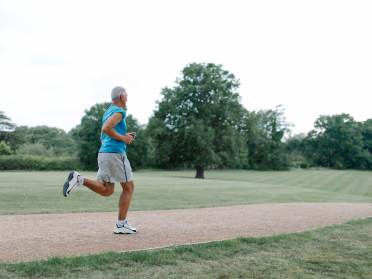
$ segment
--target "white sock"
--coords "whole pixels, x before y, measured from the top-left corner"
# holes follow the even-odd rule
[[[77,179],[79,184],[82,185],[83,185],[84,181],[84,177],[80,175],[78,175]]]
[[[126,219],[122,220],[117,220],[117,224],[118,226],[122,226],[126,223]]]

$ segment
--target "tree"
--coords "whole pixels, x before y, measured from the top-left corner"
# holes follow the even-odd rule
[[[7,146],[11,148],[10,144],[9,144],[12,139],[12,133],[11,133],[14,129],[15,128],[15,124],[11,122],[10,118],[5,115],[4,112],[0,111],[0,141],[2,141],[7,144]]]
[[[372,155],[372,119],[369,119],[361,123],[361,128],[363,139],[365,149],[367,149]]]
[[[299,168],[297,167],[306,168],[307,168],[311,166],[310,162],[307,158],[305,154],[306,146],[306,141],[305,139],[307,135],[308,134],[302,133],[292,136],[285,141],[285,148],[287,155],[288,153],[289,163],[291,167]]]
[[[5,115],[3,111],[0,111],[0,131],[9,131],[14,129],[15,128],[15,124],[10,121],[10,118]]]
[[[320,116],[315,122],[314,127],[315,129],[308,133],[307,144],[312,147],[308,149],[311,154],[308,154],[314,161],[317,165],[339,169],[350,168],[364,169],[368,166],[370,158],[364,143],[362,130],[360,124],[353,119],[353,117],[347,114],[338,114],[340,115],[325,116],[327,115]],[[365,130],[365,135],[368,135],[368,129]]]
[[[369,119],[361,123],[361,129],[363,140],[363,144],[364,152],[366,159],[367,163],[367,168],[371,170],[372,168],[372,119]]]
[[[8,144],[4,141],[0,141],[0,155],[10,155],[12,153],[11,149]]]
[[[151,134],[154,153],[158,166],[170,168],[185,167],[194,167],[196,172],[195,178],[204,178],[204,168],[209,167],[224,167],[230,165],[238,165],[242,164],[240,156],[244,148],[239,131],[240,121],[244,111],[240,103],[240,98],[237,92],[239,82],[234,75],[223,69],[221,65],[192,63],[183,68],[181,78],[176,81],[176,86],[172,88],[164,88],[161,93],[162,99],[149,122],[147,129],[148,133]]]
[[[132,115],[128,115],[126,118],[127,130],[132,132],[136,132],[136,137],[134,142],[129,146],[127,151],[129,160],[134,171],[138,168],[143,168],[147,166],[148,160],[148,139],[145,133],[144,127],[138,123],[138,122]]]
[[[272,110],[263,110],[251,112],[246,112],[243,121],[243,128],[248,150],[248,159],[249,167],[255,169],[272,169],[277,170],[286,169],[289,167],[288,158],[286,153],[284,144],[282,141],[284,136],[289,130],[289,125],[286,121],[284,114],[284,110],[282,106],[278,106]]]

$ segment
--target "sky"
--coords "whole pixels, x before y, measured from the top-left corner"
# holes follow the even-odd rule
[[[128,90],[128,112],[145,125],[154,110],[162,88],[174,86],[183,68],[191,62],[223,64],[223,68],[233,73],[241,81],[240,92],[242,104],[249,110],[271,109],[280,104],[284,106],[287,121],[292,124],[293,134],[311,131],[315,119],[322,114],[350,113],[359,122],[372,117],[372,1],[344,0],[280,1],[220,1],[216,0],[158,1],[104,1],[0,0],[0,109],[18,125],[45,125],[61,128],[67,131],[79,124],[85,110],[97,103],[109,101],[111,89],[119,84]]]

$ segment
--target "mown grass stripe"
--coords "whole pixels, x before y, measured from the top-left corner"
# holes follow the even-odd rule
[[[135,173],[135,193],[131,210],[145,210],[210,207],[257,203],[286,202],[314,202],[318,201],[341,202],[372,202],[372,172],[360,171],[306,170],[279,172],[270,172],[227,170],[220,171],[206,171],[207,179],[203,180],[193,179],[194,171],[140,171]],[[68,172],[0,172],[0,214],[13,214],[83,212],[107,211],[116,211],[120,188],[116,187],[116,192],[113,197],[103,198],[85,189],[81,188],[68,198],[63,198],[61,192],[62,186]],[[82,172],[88,177],[94,177],[96,173]]]

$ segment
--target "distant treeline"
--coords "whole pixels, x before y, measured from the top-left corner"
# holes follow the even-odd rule
[[[162,97],[147,125],[140,125],[136,119],[129,115],[127,119],[128,130],[137,132],[136,141],[129,147],[128,155],[134,168],[162,168],[167,169],[196,168],[196,177],[204,177],[204,168],[214,168],[280,170],[295,168],[323,167],[341,169],[372,169],[372,119],[362,122],[357,122],[348,114],[321,116],[315,121],[313,130],[308,133],[288,137],[290,130],[284,114],[284,108],[279,106],[271,110],[249,111],[242,106],[238,92],[239,82],[234,75],[223,69],[221,65],[192,63],[186,66],[176,84],[173,88],[164,88],[161,93]],[[97,168],[96,157],[100,145],[101,121],[102,116],[109,103],[97,104],[86,110],[80,124],[67,133],[61,129],[44,126],[30,127],[23,126],[15,127],[4,113],[0,113],[0,169],[70,169],[77,168],[93,170]]]

